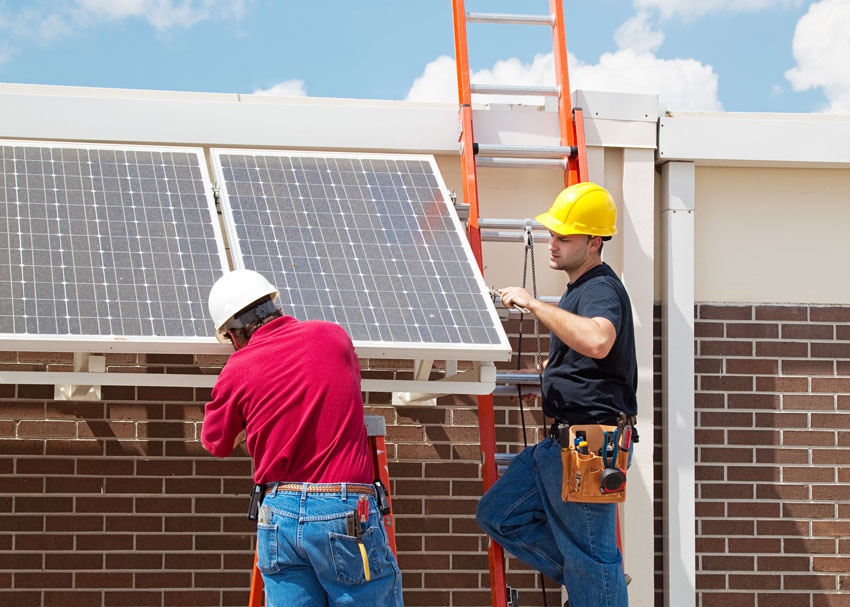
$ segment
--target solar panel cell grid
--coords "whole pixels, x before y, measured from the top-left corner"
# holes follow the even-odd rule
[[[214,164],[221,180],[223,217],[235,258],[245,267],[267,274],[281,289],[281,304],[286,311],[301,319],[322,319],[340,323],[348,329],[354,341],[458,345],[508,348],[459,225],[441,184],[433,158],[418,157],[392,157],[213,150]]]
[[[51,336],[145,337],[207,337],[213,333],[206,315],[207,292],[224,268],[223,247],[200,150],[149,149],[128,147],[0,143],[0,292],[0,334]]]

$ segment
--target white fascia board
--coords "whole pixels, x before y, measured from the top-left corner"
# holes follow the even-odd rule
[[[657,126],[659,115],[659,97],[655,95],[576,90],[573,95],[573,105],[582,109],[584,121],[586,142],[588,146],[617,148],[655,149],[657,145]]]
[[[0,138],[78,141],[142,142],[236,146],[430,153],[457,152],[457,105],[451,104],[317,98],[289,98],[253,95],[190,93],[1,84],[0,89],[0,114],[17,117],[0,125]]]
[[[691,161],[704,166],[798,167],[802,164],[812,168],[842,168],[850,166],[850,116],[819,114],[695,113],[672,113],[660,119],[658,155],[661,161]]]

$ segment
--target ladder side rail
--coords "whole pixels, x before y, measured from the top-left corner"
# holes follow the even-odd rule
[[[469,205],[469,214],[467,222],[467,230],[471,248],[479,267],[483,272],[483,263],[480,234],[478,226],[479,209],[477,181],[477,173],[474,154],[474,132],[472,118],[472,105],[465,5],[464,0],[453,0],[454,28],[459,106],[459,136],[463,179],[462,188],[465,203]]]
[[[383,519],[389,543],[393,553],[397,556],[395,531],[394,518],[392,506],[392,499],[390,491],[390,482],[388,468],[388,460],[386,448],[386,441],[384,435],[368,435],[372,459],[373,473],[376,479],[379,479],[386,489],[388,504],[390,510],[387,514],[383,515]]]
[[[480,232],[478,225],[479,209],[477,177],[474,144],[466,17],[465,0],[453,0],[454,26],[459,103],[460,141],[464,202],[469,205],[467,228],[470,246],[482,273],[484,268]],[[495,418],[492,395],[479,395],[478,400],[479,430],[482,461],[482,475],[485,492],[498,478],[498,471],[494,456],[496,447]],[[507,607],[507,588],[504,551],[498,543],[491,540],[488,546],[488,556],[492,607]]]
[[[575,128],[577,156],[570,161],[577,164],[578,172],[578,178],[579,182],[585,182],[589,180],[586,150],[586,142],[582,108],[574,108],[573,113],[573,123]]]
[[[258,568],[258,553],[256,548],[255,551],[250,590],[248,607],[263,607],[264,603],[264,584],[260,570]]]
[[[553,53],[556,81],[560,91],[558,102],[559,125],[561,144],[565,146],[576,146],[575,127],[571,110],[571,92],[568,65],[563,4],[562,0],[550,0],[550,10],[554,21],[552,29],[553,39]],[[579,174],[579,163],[574,160],[569,160],[565,174],[565,185],[569,186],[581,181]],[[580,150],[578,155],[583,155],[584,151]]]

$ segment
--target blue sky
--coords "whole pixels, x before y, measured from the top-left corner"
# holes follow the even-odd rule
[[[0,82],[165,90],[279,94],[299,96],[456,101],[451,0],[0,0]],[[669,110],[850,113],[850,0],[565,0],[571,88],[657,94]],[[551,43],[547,29],[541,27],[470,24],[469,33],[473,81],[551,84]],[[465,0],[468,12],[547,14],[548,0]]]

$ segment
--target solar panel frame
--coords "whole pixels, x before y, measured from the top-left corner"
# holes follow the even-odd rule
[[[235,268],[249,268],[264,274],[280,288],[282,309],[297,318],[330,320],[347,327],[360,357],[493,361],[510,359],[511,349],[433,155],[424,155],[212,148],[210,157],[220,197],[223,224]]]
[[[4,349],[105,352],[220,352],[208,314],[206,297],[215,279],[229,268],[205,153],[201,148],[187,147],[0,140],[0,343]]]

